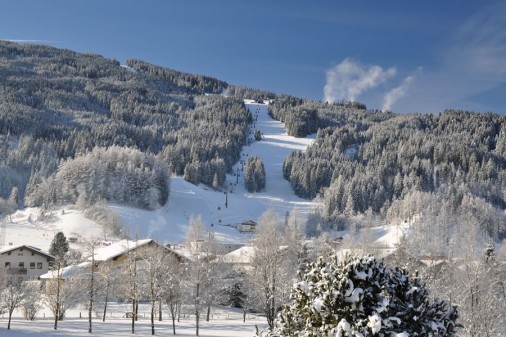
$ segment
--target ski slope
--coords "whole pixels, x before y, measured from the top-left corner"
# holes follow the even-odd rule
[[[181,177],[171,177],[171,193],[168,204],[156,211],[147,211],[119,206],[112,206],[121,215],[131,236],[136,235],[140,238],[151,238],[164,242],[183,242],[189,218],[201,216],[207,230],[213,232],[216,239],[223,242],[238,243],[244,243],[250,239],[252,235],[239,233],[233,226],[247,220],[257,220],[266,210],[271,209],[283,218],[287,212],[296,208],[301,216],[305,216],[313,207],[313,202],[295,196],[290,187],[289,183],[283,178],[282,169],[284,158],[294,150],[304,151],[314,140],[314,135],[304,138],[296,138],[287,135],[284,124],[271,118],[268,114],[268,104],[263,104],[246,101],[246,107],[252,112],[254,123],[251,128],[249,138],[249,144],[244,147],[241,154],[241,159],[233,168],[234,173],[240,172],[238,177],[234,174],[228,174],[224,190],[217,191],[205,186],[197,186],[187,182]],[[246,191],[244,184],[244,175],[241,169],[244,161],[249,157],[254,155],[259,156],[264,163],[267,181],[265,190],[258,193],[250,193]],[[264,137],[261,141],[254,141],[254,129],[259,129]]]

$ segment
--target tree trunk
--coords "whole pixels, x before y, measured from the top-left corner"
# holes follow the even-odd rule
[[[159,303],[159,309],[158,307],[159,311],[158,309],[159,319],[157,320],[162,321],[162,300],[160,300]]]
[[[173,333],[175,336],[176,332],[175,326],[176,316],[177,308],[177,304],[169,304],[170,308],[171,315],[172,319]]]
[[[90,287],[90,296],[88,314],[89,324],[89,328],[88,332],[91,333],[92,333],[92,315],[93,311],[94,295],[94,275],[93,270],[91,274]],[[93,269],[93,264],[92,267]]]
[[[103,322],[105,322],[107,309],[107,306],[108,296],[106,292],[104,307],[103,316]]]
[[[156,303],[153,299],[151,306],[151,334],[154,335],[155,335],[155,328],[154,321],[155,307]]]
[[[206,321],[209,322],[210,318],[210,316],[211,308],[209,304],[207,307]]]
[[[181,310],[181,303],[178,303],[176,304],[177,308],[177,320],[178,324],[180,322]]]
[[[274,327],[274,323],[276,315],[276,297],[275,299],[276,289],[275,280],[273,280],[272,290],[271,299],[271,322],[270,326],[272,330]]]
[[[60,302],[60,283],[59,276],[60,278],[59,266],[57,274],[58,276],[56,281],[57,283],[56,305],[55,316],[54,326],[54,330],[58,330],[57,329],[58,320],[60,319],[60,305],[59,300]]]
[[[132,334],[135,334],[135,317],[136,299],[132,300],[132,313],[131,330]]]
[[[135,312],[134,310],[135,315],[134,313],[135,321],[139,320],[138,319],[138,315],[139,305],[137,299],[135,302]]]
[[[13,311],[9,310],[8,326],[7,329],[10,330],[11,320],[12,315]]]
[[[107,309],[108,296],[109,288],[109,280],[107,277],[106,291],[105,295],[105,299],[103,315],[103,322],[105,322]]]
[[[243,323],[246,322],[246,310],[243,306]]]
[[[199,298],[200,294],[199,292],[200,288],[200,283],[197,283],[196,290],[196,299],[195,306],[196,324],[196,336],[199,336],[199,322],[200,310],[199,312],[200,300]]]

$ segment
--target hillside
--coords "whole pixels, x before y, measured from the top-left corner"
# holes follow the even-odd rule
[[[143,189],[153,188],[152,196],[156,193],[163,195],[166,188],[158,182],[139,177],[136,170],[143,170],[148,161],[164,176],[170,172],[180,175],[186,174],[190,182],[211,184],[215,175],[218,183],[222,183],[227,172],[238,159],[250,120],[242,99],[206,94],[219,94],[229,87],[226,83],[209,77],[188,74],[150,65],[141,61],[127,60],[127,66],[123,66],[117,61],[90,54],[82,54],[45,46],[23,45],[0,41],[0,177],[0,196],[7,199],[15,186],[18,190],[19,205],[46,207],[51,204],[75,202],[80,195],[86,195],[87,202],[93,203],[101,199],[113,200],[120,195],[114,191],[118,184],[97,194],[96,186],[102,184],[92,179],[109,181],[110,175],[126,169],[131,185],[149,183]],[[106,172],[80,171],[79,161],[86,161],[86,154],[97,148],[115,148],[113,156],[123,157],[134,149],[143,153],[145,158],[126,163],[101,177]],[[58,188],[63,184],[56,173],[62,161],[66,161],[70,176],[76,177],[64,191]],[[121,203],[144,207],[135,200],[131,190],[120,198]],[[160,198],[159,202],[164,203],[167,198]],[[86,177],[83,182],[79,177]]]
[[[314,137],[298,138],[287,135],[284,124],[272,119],[268,114],[268,105],[247,101],[246,105],[255,117],[255,124],[251,131],[259,129],[264,137],[261,141],[254,141],[251,133],[250,138],[251,145],[243,147],[241,158],[257,155],[263,160],[266,169],[267,183],[266,189],[259,193],[248,193],[245,188],[241,161],[234,166],[234,172],[240,171],[239,178],[233,174],[227,174],[227,182],[230,192],[227,197],[229,207],[225,207],[225,194],[221,191],[215,191],[203,185],[199,186],[192,184],[177,176],[171,178],[171,195],[167,204],[158,210],[146,210],[118,205],[111,205],[112,209],[120,215],[129,236],[141,238],[152,238],[161,242],[183,243],[189,217],[201,215],[208,231],[213,232],[219,241],[233,243],[245,243],[251,238],[251,234],[239,233],[233,226],[247,220],[257,220],[268,208],[273,210],[283,219],[287,213],[296,209],[303,218],[316,207],[314,203],[295,196],[288,181],[284,180],[280,169],[283,159],[293,150],[303,151],[314,141]],[[6,243],[23,244],[27,239],[35,246],[47,250],[56,231],[61,230],[69,237],[80,235],[104,237],[104,231],[101,226],[86,218],[82,212],[74,207],[63,207],[54,211],[52,216],[37,222],[38,209],[30,208],[17,212],[13,217],[13,223],[6,223]],[[380,227],[375,229],[373,236],[380,246],[392,247],[399,238],[395,228]]]
[[[244,242],[251,237],[247,234],[241,234],[235,229],[231,227],[247,220],[257,221],[262,213],[271,208],[282,218],[296,207],[304,218],[313,206],[312,202],[295,196],[291,190],[288,182],[284,180],[280,169],[283,158],[294,149],[303,150],[312,142],[312,138],[296,138],[287,135],[282,123],[274,120],[268,116],[266,104],[246,103],[248,109],[256,116],[255,128],[261,131],[264,139],[256,142],[250,137],[251,144],[244,147],[241,153],[241,159],[257,154],[263,161],[266,169],[267,183],[265,191],[258,193],[248,193],[244,186],[244,173],[240,170],[241,162],[236,163],[232,172],[240,171],[239,178],[233,174],[228,174],[226,182],[229,191],[227,196],[221,191],[215,191],[204,186],[196,186],[185,181],[180,177],[173,177],[171,181],[172,191],[168,204],[157,212],[150,219],[147,226],[142,225],[148,213],[119,207],[114,207],[122,216],[125,222],[134,230],[139,230],[142,236],[149,236],[175,242],[181,242],[184,238],[185,231],[189,217],[201,215],[208,230],[216,233],[217,239],[230,242]],[[227,199],[228,207],[224,206]]]
[[[214,78],[184,73],[135,60],[127,60],[125,65],[93,54],[82,54],[50,47],[0,42],[0,153],[0,194],[3,214],[10,214],[17,208],[38,207],[42,216],[66,205],[76,204],[83,209],[106,203],[113,205],[126,219],[137,219],[128,231],[146,235],[169,225],[175,238],[181,238],[183,230],[176,229],[194,213],[203,215],[206,225],[223,234],[225,240],[236,240],[227,225],[258,218],[260,211],[272,206],[282,217],[295,206],[305,215],[316,197],[319,211],[307,233],[314,235],[333,229],[345,230],[352,225],[360,229],[367,226],[364,220],[375,216],[375,224],[398,223],[417,219],[416,229],[438,227],[444,234],[441,243],[450,241],[458,226],[472,232],[480,242],[499,241],[505,237],[506,145],[506,116],[449,110],[439,114],[400,114],[367,110],[365,105],[355,102],[325,103],[234,86]],[[233,175],[253,155],[264,161],[267,177],[266,189],[257,193],[245,193],[242,181]],[[133,215],[130,207],[153,210],[159,220],[146,221]],[[186,210],[174,220],[165,220],[172,206]],[[245,98],[269,99],[269,106],[252,102]],[[192,203],[181,200],[180,195],[191,195],[200,201]],[[257,129],[263,137],[261,141],[251,142]],[[224,198],[229,199],[229,207],[224,207]]]
[[[233,226],[247,220],[258,220],[261,214],[270,208],[277,212],[280,218],[284,218],[286,214],[296,208],[304,218],[312,209],[313,203],[295,196],[291,190],[288,182],[282,178],[281,162],[294,149],[303,151],[314,139],[313,137],[297,138],[287,135],[283,124],[274,120],[268,115],[267,105],[249,102],[245,104],[255,117],[255,129],[262,131],[263,139],[255,142],[250,134],[250,145],[243,148],[241,159],[256,155],[261,157],[266,167],[267,185],[265,191],[253,194],[246,191],[244,185],[244,173],[240,170],[241,164],[240,160],[233,168],[233,172],[240,171],[239,178],[233,174],[228,174],[226,184],[230,188],[227,197],[229,207],[225,207],[225,194],[221,191],[216,191],[203,185],[197,186],[186,181],[181,177],[175,176],[171,178],[171,194],[168,203],[161,208],[151,211],[117,205],[112,205],[112,209],[120,215],[125,225],[125,229],[131,237],[136,235],[140,238],[151,238],[164,242],[183,243],[189,217],[201,215],[208,231],[214,232],[219,241],[245,243],[252,235],[239,233]],[[74,209],[69,211],[67,207],[63,215],[60,210],[54,211],[53,222],[50,217],[46,220],[36,221],[38,209],[28,209],[14,215],[14,224],[7,224],[7,233],[6,242],[21,243],[25,238],[30,238],[34,245],[47,249],[55,231],[61,229],[68,236],[72,236],[72,232],[90,235],[94,232],[98,235],[103,235],[99,226],[84,217],[81,211]],[[85,234],[80,228],[88,228]],[[27,220],[31,213],[31,221]]]

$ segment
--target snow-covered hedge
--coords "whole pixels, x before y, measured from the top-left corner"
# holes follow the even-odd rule
[[[291,295],[291,303],[281,311],[276,321],[274,331],[266,333],[268,336],[351,337],[380,336],[384,337],[445,336],[455,336],[456,322],[458,315],[456,308],[450,308],[446,302],[441,300],[430,300],[428,291],[416,276],[410,279],[407,272],[399,268],[392,269],[385,267],[383,263],[371,256],[357,257],[347,255],[343,257],[334,256],[326,259],[322,258],[309,266],[301,281],[294,284]]]

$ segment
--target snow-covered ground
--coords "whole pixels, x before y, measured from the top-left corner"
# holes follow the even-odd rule
[[[13,337],[28,337],[39,336],[43,337],[66,336],[91,336],[88,332],[88,311],[84,307],[80,310],[69,310],[64,320],[58,323],[58,330],[53,329],[54,322],[49,311],[40,312],[33,322],[24,320],[19,312],[15,311],[11,326],[11,330],[7,330],[7,319],[5,314],[0,320],[0,336]],[[247,320],[243,324],[241,310],[223,309],[214,308],[211,321],[207,322],[201,318],[199,335],[203,337],[252,337],[256,324],[260,329],[266,327],[265,318],[252,314],[247,314]],[[100,317],[93,317],[93,336],[131,336],[131,319],[125,318],[125,313],[131,311],[127,304],[109,303],[108,310],[105,323]],[[151,326],[148,306],[140,304],[139,318],[135,326],[135,336],[151,336]],[[195,318],[186,314],[181,319],[180,323],[176,323],[176,336],[187,337],[195,336]],[[163,322],[155,321],[155,331],[157,336],[173,336],[172,325],[169,313],[163,313]]]
[[[47,252],[53,238],[58,231],[63,231],[66,236],[69,237],[80,235],[84,237],[101,237],[104,231],[94,222],[84,217],[82,212],[72,207],[65,207],[47,215],[45,219],[38,219],[39,210],[36,208],[27,208],[16,212],[12,217],[12,222],[8,222],[7,219],[0,220],[0,224],[5,227],[5,240],[0,241],[0,245],[13,246],[26,244],[39,248]],[[0,231],[0,240],[2,237],[2,231]]]

